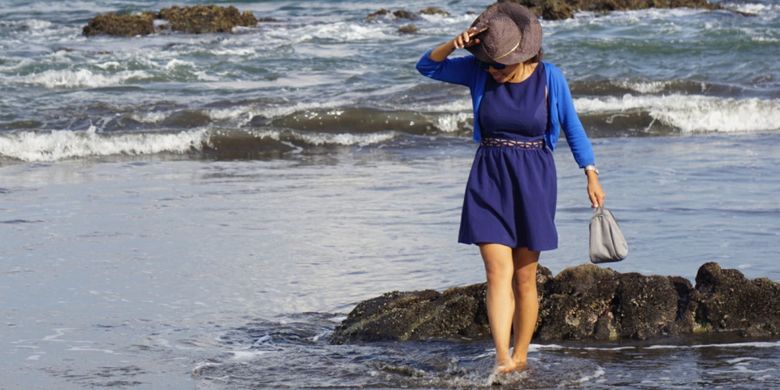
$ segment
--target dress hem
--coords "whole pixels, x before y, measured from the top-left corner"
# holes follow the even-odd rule
[[[490,243],[495,244],[499,244],[507,246],[513,249],[523,248],[523,247],[527,248],[532,251],[536,251],[540,252],[545,251],[549,251],[557,249],[558,247],[557,245],[553,247],[543,248],[542,249],[532,248],[527,245],[515,246],[516,244],[509,243],[505,242],[502,242],[498,240],[484,241],[460,241],[459,239],[458,243],[470,245],[488,244]]]

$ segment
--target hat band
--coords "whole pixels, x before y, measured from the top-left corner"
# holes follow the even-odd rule
[[[516,50],[519,46],[521,42],[519,40],[518,42],[514,47],[504,54],[501,55],[497,57],[493,58],[493,60],[497,60],[507,56]]]

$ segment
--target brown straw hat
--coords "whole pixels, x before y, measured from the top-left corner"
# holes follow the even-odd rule
[[[541,26],[534,13],[522,5],[512,2],[500,2],[492,5],[474,20],[471,26],[480,29],[487,28],[487,30],[475,36],[480,39],[480,43],[466,48],[480,61],[491,63],[492,62],[510,65],[524,62],[536,56],[541,48],[542,36]]]

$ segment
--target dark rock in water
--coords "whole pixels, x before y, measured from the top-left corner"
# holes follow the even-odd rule
[[[438,7],[432,7],[432,6],[423,9],[419,11],[420,14],[433,15],[451,16],[450,15],[450,14],[442,9]]]
[[[415,332],[417,317],[423,316],[422,310],[435,311],[433,303],[443,295],[434,290],[422,290],[424,291],[404,292],[394,291],[372,299],[362,302],[355,307],[344,322],[338,328],[330,340],[335,343],[339,343],[350,340],[376,341],[387,339],[407,340],[411,338],[411,333]]]
[[[385,16],[389,14],[390,10],[382,8],[368,15],[367,15],[366,19],[369,20],[373,20],[381,16]]]
[[[206,114],[200,111],[194,110],[183,110],[174,113],[167,117],[162,121],[161,125],[166,127],[189,128],[194,128],[207,125],[211,122],[211,118]]]
[[[498,0],[498,2],[515,2],[524,5],[537,15],[547,20],[556,20],[565,19],[573,17],[575,12],[579,10],[573,3],[577,1],[567,0]]]
[[[418,17],[415,13],[405,10],[397,10],[393,12],[394,17],[398,18],[399,19],[408,19],[413,20],[418,18]]]
[[[705,0],[498,0],[498,2],[514,2],[519,3],[527,7],[540,16],[547,20],[553,20],[564,19],[573,17],[575,12],[580,11],[586,11],[603,12],[619,10],[633,10],[653,8],[684,8],[722,9],[721,5],[710,3]]]
[[[489,337],[489,325],[485,303],[486,295],[486,283],[481,283],[463,287],[452,288],[440,293],[434,290],[427,290],[411,292],[400,292],[396,291],[359,303],[348,316],[336,329],[330,340],[334,343],[343,343],[355,341],[404,340],[417,340],[433,338],[468,339],[479,339]],[[539,266],[537,272],[537,292],[550,281],[551,273],[547,268]]]
[[[692,317],[679,313],[680,290],[686,295],[682,299],[688,296],[692,287],[689,281],[681,277],[659,276],[645,276],[638,273],[627,273],[620,276],[620,284],[616,293],[615,315],[618,326],[618,337],[623,338],[638,339],[642,340],[664,336],[692,333]]]
[[[407,25],[404,25],[400,27],[399,26],[398,32],[406,34],[412,34],[417,33],[418,29],[415,25],[411,24]]]
[[[696,287],[694,297],[695,306],[694,310],[696,319],[702,331],[717,332],[736,332],[745,337],[772,336],[780,335],[780,284],[765,278],[747,279],[740,271],[733,269],[721,269],[716,262],[709,262],[699,268],[696,278]]]
[[[642,275],[638,273],[621,273],[591,264],[585,264],[565,269],[553,278],[548,269],[539,264],[537,272],[537,289],[540,301],[540,312],[534,337],[541,340],[608,340],[629,339],[640,340],[697,333],[735,333],[745,337],[780,336],[780,284],[765,278],[747,280],[738,270],[723,270],[715,263],[706,263],[699,269],[694,289],[689,280],[678,276]],[[449,289],[441,293],[433,290],[410,292],[392,292],[360,303],[336,329],[330,341],[336,343],[356,341],[399,340],[420,340],[432,338],[459,339],[489,338],[489,329],[485,301],[486,285],[482,283]]]
[[[172,30],[190,33],[229,32],[236,26],[256,26],[257,20],[253,14],[249,10],[242,13],[234,6],[223,7],[212,5],[195,5],[197,6],[183,7],[175,6],[161,9],[159,13],[159,17],[168,21]]]
[[[148,35],[154,33],[154,24],[155,14],[147,12],[140,14],[129,14],[121,15],[114,13],[99,15],[90,20],[82,30],[83,35],[88,36],[101,35],[101,34],[117,36],[125,36]]]
[[[391,11],[387,9],[382,8],[368,15],[367,15],[366,19],[370,21],[376,19],[381,16],[386,16],[391,14],[397,19],[405,19],[414,20],[420,18],[414,13],[406,10],[400,9],[402,10]]]
[[[563,339],[571,339],[578,340],[592,337],[594,330],[599,329],[599,339],[613,338],[617,337],[615,319],[606,317],[611,311],[619,283],[618,274],[610,269],[604,269],[594,265],[587,264],[577,267],[564,269],[553,278],[540,302],[539,321],[536,332],[542,340]]]
[[[146,12],[134,15],[121,15],[114,13],[99,15],[89,21],[87,26],[83,27],[83,35],[90,36],[102,34],[118,36],[124,36],[147,35],[156,32],[154,23],[155,19],[165,19],[168,24],[164,24],[159,28],[190,33],[231,32],[235,26],[255,26],[259,20],[249,11],[241,12],[233,6],[225,7],[210,5],[195,5],[197,6],[180,7],[176,6],[161,9],[158,13]]]

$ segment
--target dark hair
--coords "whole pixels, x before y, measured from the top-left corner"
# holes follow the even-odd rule
[[[529,64],[533,63],[540,62],[543,60],[543,50],[544,49],[540,48],[538,53],[535,56],[524,62],[524,64]]]

